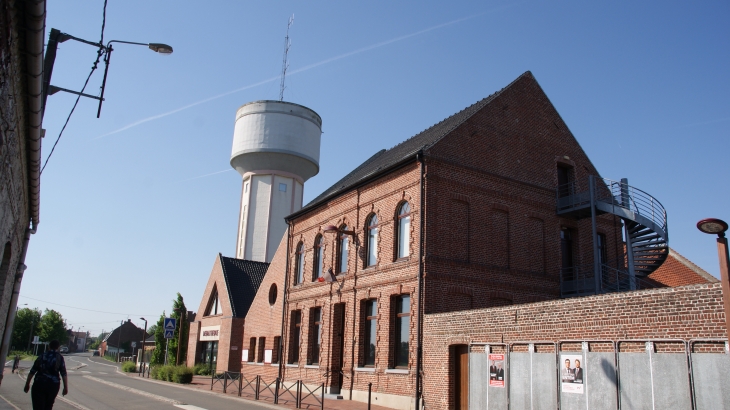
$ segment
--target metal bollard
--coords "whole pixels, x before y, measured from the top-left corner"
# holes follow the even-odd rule
[[[260,381],[261,379],[259,375],[256,376],[255,393],[255,400],[259,400],[259,395]]]
[[[280,384],[280,380],[277,376],[276,380],[275,391],[274,404],[278,404],[279,392]]]
[[[368,383],[368,400],[367,409],[370,410],[371,408],[371,400],[372,382]]]
[[[324,383],[322,383],[320,389],[321,387],[321,398],[320,396],[321,401],[321,405],[320,410],[324,410]]]

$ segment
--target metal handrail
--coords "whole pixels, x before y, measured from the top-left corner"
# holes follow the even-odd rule
[[[561,268],[560,276],[561,290],[563,296],[596,292],[597,293],[608,293],[626,291],[632,289],[640,290],[645,289],[660,288],[664,286],[655,282],[637,277],[632,277],[626,268],[622,269],[613,267],[607,264],[601,264],[601,289],[595,290],[595,275],[593,263],[585,263],[587,264],[575,265],[570,268]],[[576,284],[574,289],[568,289],[563,285],[567,282],[571,282]],[[581,283],[588,284],[584,286],[580,286]]]
[[[663,231],[667,231],[667,213],[663,205],[654,197],[642,190],[627,184],[604,178],[595,178],[603,181],[603,185],[597,184],[595,191],[595,197],[597,201],[606,202],[614,206],[619,206],[644,217],[648,219]],[[587,192],[579,191],[577,181],[573,181],[558,186],[556,190],[559,211],[590,204],[590,197]]]

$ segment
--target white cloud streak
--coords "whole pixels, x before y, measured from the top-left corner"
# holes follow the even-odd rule
[[[481,16],[489,12],[485,12],[454,20],[427,28],[413,33],[408,34],[384,41],[333,57],[287,72],[291,75],[307,71],[320,66],[378,48],[439,29]],[[159,119],[220,98],[249,89],[268,83],[279,80],[281,76],[276,76],[221,94],[204,99],[170,111],[136,121],[118,129],[91,139],[95,140],[116,134],[145,123]],[[501,7],[488,11],[493,12],[505,8],[514,6],[515,4]]]
[[[202,175],[178,181],[179,182],[184,182],[193,180],[206,177],[223,173],[231,171],[235,171],[232,167],[231,169],[227,169],[222,171],[219,171]]]

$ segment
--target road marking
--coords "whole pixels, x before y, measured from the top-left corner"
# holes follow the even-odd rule
[[[80,410],[92,410],[80,404],[70,400],[62,396],[57,396],[58,399]]]
[[[16,410],[21,410],[20,408],[16,406],[11,402],[7,399],[1,395],[0,394],[0,398],[1,398]]]
[[[88,371],[80,371],[80,373],[90,374],[92,372]]]
[[[91,376],[82,376],[94,381],[114,387],[123,390],[157,400],[175,405],[182,405],[187,404],[170,398],[169,398],[126,386],[101,379]]]
[[[174,406],[182,409],[191,410],[208,410],[197,406],[191,405],[174,405]]]
[[[104,375],[109,374],[105,372],[98,372],[99,374],[103,374]]]
[[[115,368],[118,373],[119,371],[119,370],[118,366],[101,363],[93,361],[92,361],[90,357],[87,357],[87,360],[92,363],[105,366],[113,367]]]

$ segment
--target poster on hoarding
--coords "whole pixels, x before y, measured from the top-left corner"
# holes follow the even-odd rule
[[[489,354],[488,357],[490,366],[489,369],[489,387],[496,387],[505,388],[505,378],[504,355],[502,354]]]
[[[560,373],[561,381],[561,391],[564,393],[584,394],[584,369],[582,366],[583,357],[579,354],[561,354],[561,369]]]

